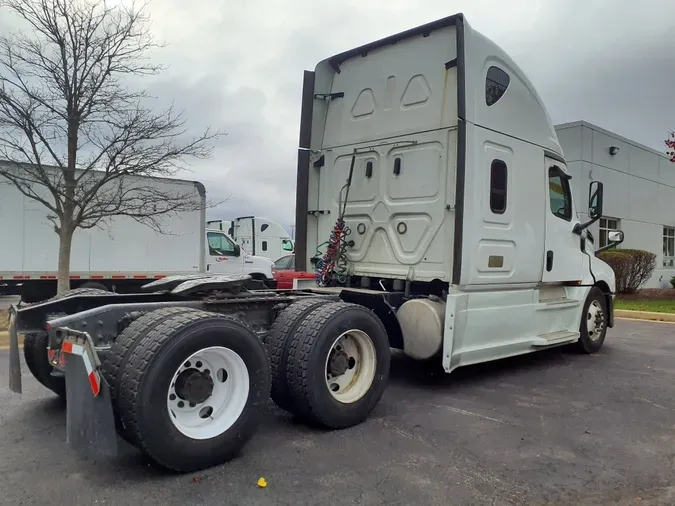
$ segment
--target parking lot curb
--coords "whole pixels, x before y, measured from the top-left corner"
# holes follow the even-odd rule
[[[668,322],[675,323],[675,313],[666,313],[642,311],[624,310],[615,310],[615,317],[619,318],[632,319],[655,321]]]

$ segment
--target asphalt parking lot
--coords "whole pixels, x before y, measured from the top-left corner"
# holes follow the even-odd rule
[[[0,351],[0,504],[145,504],[236,505],[439,504],[675,504],[675,326],[671,324],[619,320],[599,355],[586,357],[564,350],[554,350],[456,371],[450,376],[430,374],[403,356],[394,360],[389,388],[367,423],[340,432],[321,432],[299,425],[273,406],[259,431],[236,461],[192,475],[165,475],[148,466],[133,448],[126,446],[118,458],[107,461],[86,460],[75,455],[65,444],[65,409],[58,400],[36,383],[24,367],[24,396],[7,391],[7,351]],[[267,479],[267,489],[255,486],[259,476]]]

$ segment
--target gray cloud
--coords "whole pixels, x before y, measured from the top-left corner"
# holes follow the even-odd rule
[[[169,46],[153,53],[153,57],[171,65],[169,70],[159,78],[143,82],[163,107],[173,101],[187,113],[191,133],[211,125],[229,133],[217,142],[213,159],[194,164],[186,177],[204,182],[212,199],[230,198],[226,203],[209,212],[209,218],[227,218],[248,214],[264,215],[290,227],[294,220],[296,155],[303,69],[312,69],[319,60],[349,48],[463,10],[470,24],[508,51],[539,90],[555,123],[584,119],[662,151],[668,128],[675,128],[675,103],[671,96],[675,79],[669,32],[675,28],[670,0],[644,0],[637,5],[630,0],[567,0],[561,3],[541,0],[473,0],[469,3],[443,0],[412,2],[401,0],[350,1],[339,5],[328,0],[250,0],[246,2],[155,0],[150,5],[154,33]]]

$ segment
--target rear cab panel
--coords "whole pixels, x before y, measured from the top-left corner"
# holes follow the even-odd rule
[[[310,147],[312,151],[307,184],[307,217],[298,216],[298,223],[306,222],[306,250],[302,251],[298,237],[297,255],[305,257],[306,265],[298,268],[311,268],[310,258],[328,237],[339,215],[353,156],[355,161],[344,218],[351,232],[347,239],[355,242],[346,252],[352,275],[408,279],[417,281],[450,280],[453,246],[453,213],[455,198],[458,131],[457,31],[454,17],[438,23],[435,29],[417,29],[325,60],[318,64],[314,73]]]

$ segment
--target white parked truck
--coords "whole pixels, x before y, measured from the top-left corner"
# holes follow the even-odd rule
[[[232,238],[247,251],[254,255],[265,257],[275,261],[283,256],[294,252],[294,242],[282,225],[270,219],[252,216],[234,218],[234,221],[216,220],[207,222],[207,226],[227,231]]]
[[[448,372],[462,366],[569,344],[586,354],[599,351],[613,322],[614,273],[594,255],[593,238],[578,218],[564,157],[549,117],[534,87],[504,51],[471,28],[462,15],[455,15],[330,57],[305,74],[297,175],[296,268],[304,271],[314,262],[319,286],[290,290],[252,290],[248,276],[173,277],[149,283],[141,294],[71,293],[42,304],[12,308],[10,388],[21,391],[17,333],[24,334],[26,361],[37,379],[68,400],[67,433],[70,446],[94,454],[115,454],[119,434],[161,467],[187,472],[227,461],[252,437],[270,396],[279,406],[304,420],[335,430],[363,422],[379,401],[388,382],[391,347]],[[590,184],[589,213],[593,221],[602,216],[603,186],[596,180]],[[613,245],[623,240],[621,232],[611,232]]]
[[[195,210],[160,216],[162,234],[128,217],[118,216],[98,228],[76,230],[72,243],[70,282],[72,288],[84,287],[105,289],[123,293],[137,291],[143,285],[153,280],[176,274],[194,274],[203,272],[249,274],[260,280],[272,282],[272,262],[265,258],[252,256],[240,250],[225,232],[205,229],[205,187],[199,182],[172,179],[142,178],[146,184],[156,186],[163,191],[172,190],[189,195],[196,201]],[[0,178],[0,227],[6,247],[0,249],[0,293],[20,294],[25,302],[43,300],[55,295],[59,244],[59,239],[48,219],[48,210],[41,204],[24,196],[13,184]]]

